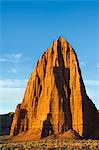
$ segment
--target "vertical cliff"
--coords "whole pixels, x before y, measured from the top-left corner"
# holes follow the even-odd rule
[[[53,41],[52,46],[46,50],[38,61],[34,70],[31,74],[27,84],[26,90],[24,96],[22,103],[18,105],[15,112],[10,134],[12,136],[18,135],[18,134],[27,132],[32,134],[36,138],[42,138],[52,134],[56,134],[63,133],[70,129],[74,129],[80,136],[91,137],[94,131],[94,126],[96,126],[97,110],[92,102],[88,97],[86,93],[78,61],[77,56],[75,52],[69,43],[63,38],[59,37],[56,41]]]

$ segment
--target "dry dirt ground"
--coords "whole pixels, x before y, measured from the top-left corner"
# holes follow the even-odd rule
[[[84,140],[85,139],[81,140],[71,140],[67,139],[65,140],[59,139],[61,140],[57,139],[44,139],[37,141],[32,141],[16,142],[12,142],[10,141],[8,136],[3,136],[1,137],[0,138],[0,150],[99,150],[99,140],[90,140],[92,139]]]

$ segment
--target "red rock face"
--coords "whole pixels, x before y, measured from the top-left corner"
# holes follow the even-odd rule
[[[98,116],[97,110],[92,102],[88,97],[86,93],[80,70],[78,61],[77,56],[75,52],[69,43],[63,38],[59,37],[56,41],[53,42],[51,47],[46,50],[38,61],[36,66],[34,70],[31,74],[28,82],[22,103],[18,105],[15,112],[13,121],[10,133],[11,137],[17,135],[23,132],[24,133],[26,132],[34,134],[34,139],[38,138],[39,139],[47,136],[52,134],[56,134],[63,133],[70,129],[74,129],[81,136],[89,137],[93,135],[92,130],[94,133],[94,127],[97,126],[97,131],[99,128],[95,119],[99,117]]]

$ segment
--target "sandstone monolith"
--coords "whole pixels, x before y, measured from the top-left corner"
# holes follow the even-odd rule
[[[53,134],[60,134],[65,132],[71,129],[75,130],[80,136],[89,137],[93,137],[99,129],[99,117],[98,112],[95,106],[89,98],[86,93],[85,87],[83,81],[76,53],[72,47],[63,37],[59,37],[56,41],[53,41],[51,47],[47,48],[45,52],[43,53],[41,57],[37,62],[36,66],[31,74],[27,84],[26,90],[24,96],[22,103],[17,105],[10,133],[11,136],[15,136],[24,133],[24,137],[26,133],[31,134],[32,132],[33,139],[38,139],[46,137]]]

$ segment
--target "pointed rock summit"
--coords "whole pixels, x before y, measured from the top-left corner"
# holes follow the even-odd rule
[[[33,139],[38,139],[46,137],[55,134],[55,135],[62,134],[71,129],[81,136],[86,137],[95,137],[97,132],[99,131],[99,117],[98,112],[95,106],[89,98],[86,93],[85,87],[82,78],[76,53],[72,47],[63,37],[59,36],[57,40],[52,42],[52,46],[46,49],[46,50],[38,61],[34,70],[31,74],[27,84],[26,90],[24,96],[22,103],[17,105],[10,133],[11,136],[22,135],[32,135]]]

